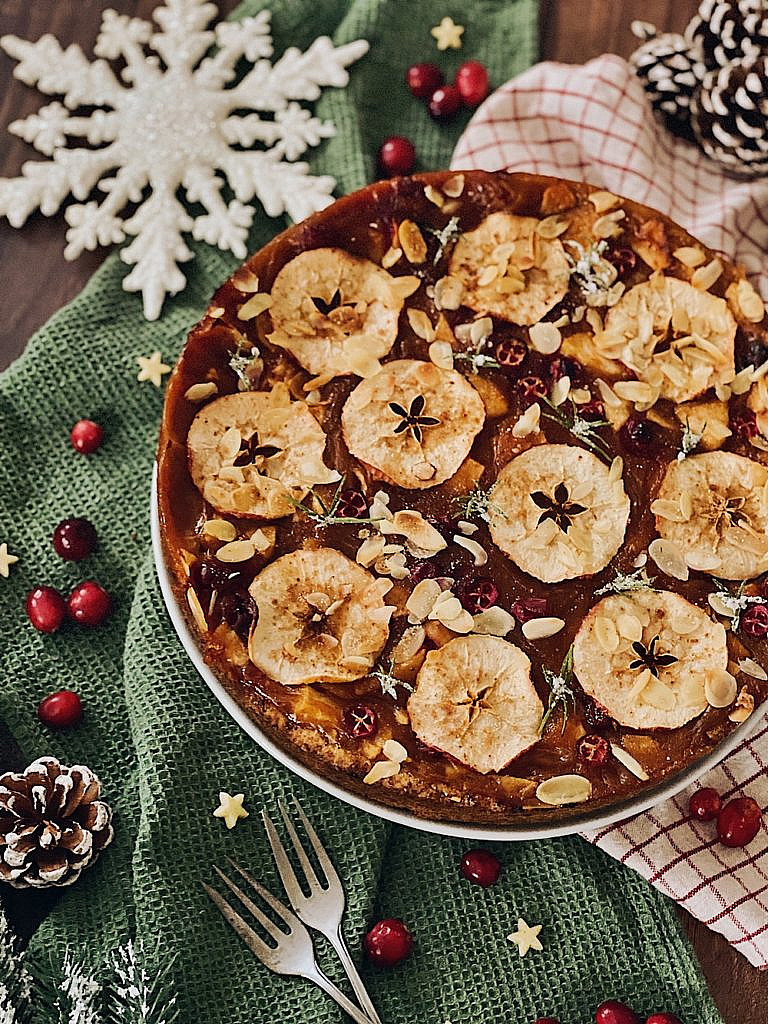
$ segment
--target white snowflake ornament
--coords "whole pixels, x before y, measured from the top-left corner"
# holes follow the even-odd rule
[[[25,162],[20,178],[0,179],[0,215],[19,228],[36,208],[50,217],[70,193],[78,202],[68,207],[65,258],[72,261],[84,251],[134,238],[120,255],[133,268],[122,284],[127,291],[142,293],[146,319],[157,320],[166,295],[179,293],[186,283],[178,264],[194,258],[184,239],[185,233],[245,259],[247,234],[255,212],[249,201],[256,198],[270,217],[286,213],[296,221],[330,204],[335,181],[331,176],[311,176],[307,164],[295,162],[305,151],[336,132],[333,123],[312,116],[298,101],[317,100],[323,86],[345,87],[349,79],[346,68],[369,50],[363,39],[336,48],[327,36],[316,38],[305,53],[290,47],[274,64],[269,12],[207,28],[218,12],[215,4],[200,0],[167,0],[153,12],[158,32],[150,22],[105,10],[95,49],[98,59],[90,63],[79,46],[62,47],[51,34],[32,43],[11,35],[0,38],[0,46],[18,62],[14,76],[45,94],[63,97],[9,127],[51,160]],[[204,207],[200,215],[191,214],[177,196],[182,188],[188,201]],[[253,65],[235,85],[235,68],[243,58]],[[229,203],[220,195],[226,179],[235,195]],[[66,148],[70,139],[83,139],[89,147]],[[106,61],[122,59],[124,67],[116,73]],[[75,111],[83,105],[99,108],[79,117]],[[88,200],[96,187],[106,198]],[[129,216],[124,215],[127,204],[139,204]]]

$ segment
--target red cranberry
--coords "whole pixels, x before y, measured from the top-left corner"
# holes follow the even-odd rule
[[[92,580],[87,580],[76,586],[67,599],[67,607],[70,617],[79,624],[89,626],[97,626],[106,618],[111,606],[111,600],[107,591],[99,584]]]
[[[40,703],[37,710],[38,716],[41,722],[50,728],[57,729],[64,729],[73,727],[81,721],[83,713],[82,703],[79,696],[72,690],[61,690],[45,697]]]
[[[613,724],[613,719],[593,700],[587,696],[583,696],[583,714],[585,722],[589,727],[597,732],[608,728]]]
[[[547,599],[530,597],[517,600],[512,604],[511,609],[513,616],[522,624],[534,618],[545,616],[547,614],[548,606]]]
[[[457,71],[455,78],[455,85],[458,90],[465,105],[469,107],[476,107],[487,97],[489,89],[489,81],[487,71],[483,64],[478,61],[471,60],[462,64]]]
[[[428,110],[434,120],[445,120],[454,115],[461,105],[461,96],[457,88],[451,85],[441,85],[432,92],[428,102]]]
[[[631,248],[622,247],[620,248],[612,249],[606,254],[607,260],[615,267],[619,279],[624,278],[630,274],[635,267],[637,262],[637,257],[635,253]]]
[[[760,807],[755,800],[750,797],[740,797],[731,800],[722,808],[717,818],[717,830],[720,841],[728,847],[743,847],[753,840],[760,830],[762,818],[762,813]]]
[[[368,956],[374,963],[388,967],[394,966],[406,958],[412,949],[413,941],[411,933],[402,920],[396,919],[384,919],[373,926],[365,937],[364,942],[365,949]]]
[[[97,545],[97,537],[95,529],[88,519],[77,517],[73,517],[61,521],[54,530],[52,541],[54,548],[59,556],[66,560],[79,561],[90,555]]]
[[[489,608],[496,603],[499,594],[498,589],[492,580],[487,577],[470,577],[460,584],[458,596],[463,607],[472,614],[476,614]]]
[[[598,766],[602,766],[607,760],[611,752],[610,745],[606,739],[601,736],[594,734],[588,734],[580,739],[577,746],[577,757],[584,763]]]
[[[352,737],[359,739],[372,737],[378,731],[378,717],[375,711],[368,706],[361,703],[349,706],[345,710],[342,718],[344,728]]]
[[[759,431],[755,413],[747,408],[742,410],[732,410],[730,417],[730,428],[737,437],[747,440],[758,435]]]
[[[33,626],[41,632],[50,634],[56,632],[60,627],[66,615],[66,604],[62,595],[52,587],[43,586],[36,588],[28,593],[26,600],[26,613]]]
[[[73,426],[70,436],[72,446],[79,452],[85,454],[91,454],[99,448],[103,441],[103,428],[97,423],[88,419],[82,419]]]
[[[404,175],[409,173],[413,168],[416,156],[415,149],[411,141],[402,136],[392,136],[384,141],[378,150],[378,160],[380,168],[389,176]]]
[[[344,518],[360,518],[366,516],[368,509],[368,504],[364,495],[358,490],[349,488],[342,491],[340,497],[339,503],[336,510],[336,515]]]
[[[496,344],[494,355],[497,362],[504,367],[515,367],[521,365],[525,359],[528,353],[528,347],[521,339],[503,339]]]
[[[542,1017],[537,1019],[533,1024],[559,1024],[558,1020],[552,1017]]]
[[[768,633],[768,605],[762,604],[754,604],[744,611],[740,618],[739,623],[741,629],[748,636],[755,638],[765,637]]]
[[[691,815],[701,821],[706,822],[714,820],[718,815],[721,809],[722,803],[719,793],[714,789],[710,787],[704,787],[695,791],[690,798],[689,803],[689,811]]]
[[[434,578],[439,575],[438,569],[431,559],[417,560],[409,569],[411,580],[415,583],[421,582],[423,579]]]
[[[616,1000],[609,1000],[600,1004],[595,1012],[595,1020],[596,1024],[639,1024],[639,1019],[635,1013],[625,1004]]]
[[[541,378],[536,376],[527,376],[520,379],[517,383],[518,391],[523,402],[529,405],[547,396],[548,392],[545,384]]]
[[[428,99],[444,81],[443,73],[438,66],[433,63],[419,63],[409,67],[406,73],[406,83],[411,93],[416,97],[422,99]]]
[[[465,878],[472,883],[485,887],[491,886],[498,880],[501,870],[501,864],[497,857],[488,851],[481,849],[473,849],[464,854],[460,863],[460,871]]]
[[[674,1014],[667,1012],[662,1012],[658,1013],[655,1013],[646,1018],[645,1024],[682,1024],[681,1020]]]
[[[550,379],[553,383],[559,380],[564,376],[568,376],[572,382],[575,381],[580,370],[579,364],[574,360],[568,357],[561,356],[557,356],[550,361],[547,368],[547,372]]]
[[[649,447],[653,444],[657,436],[656,426],[643,416],[630,416],[620,429],[620,437],[623,444],[629,451],[639,455],[647,455]]]

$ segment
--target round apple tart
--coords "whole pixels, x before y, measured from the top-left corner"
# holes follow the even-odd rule
[[[768,447],[768,334],[763,301],[739,269],[648,208],[585,184],[522,174],[446,171],[379,182],[288,229],[248,260],[216,294],[202,321],[192,330],[168,387],[159,447],[159,515],[165,555],[177,598],[215,675],[267,735],[312,769],[355,793],[432,818],[505,824],[524,816],[542,819],[625,800],[709,753],[768,696]]]

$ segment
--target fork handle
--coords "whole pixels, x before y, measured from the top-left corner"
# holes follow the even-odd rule
[[[371,1020],[324,974],[320,968],[317,967],[302,976],[312,981],[324,991],[358,1024],[374,1024]]]
[[[338,956],[350,982],[357,998],[372,1024],[381,1024],[381,1021],[362,980],[348,950],[341,931],[341,925],[339,925],[338,931],[327,933],[327,937]]]

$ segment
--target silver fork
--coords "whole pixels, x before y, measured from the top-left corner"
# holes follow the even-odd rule
[[[230,864],[253,888],[264,901],[289,927],[287,934],[252,900],[218,868],[214,867],[215,872],[277,945],[270,947],[220,893],[203,882],[204,889],[227,921],[256,957],[275,973],[302,977],[313,982],[329,995],[358,1024],[372,1024],[368,1017],[326,976],[317,963],[310,934],[297,917],[247,872],[230,859]]]
[[[321,885],[283,802],[278,800],[280,812],[304,874],[309,896],[304,893],[272,821],[265,810],[261,812],[269,841],[286,894],[298,917],[307,925],[326,937],[338,955],[360,1003],[373,1024],[382,1024],[345,944],[341,924],[345,906],[344,890],[331,860],[295,796],[293,803],[325,878],[326,886]]]

